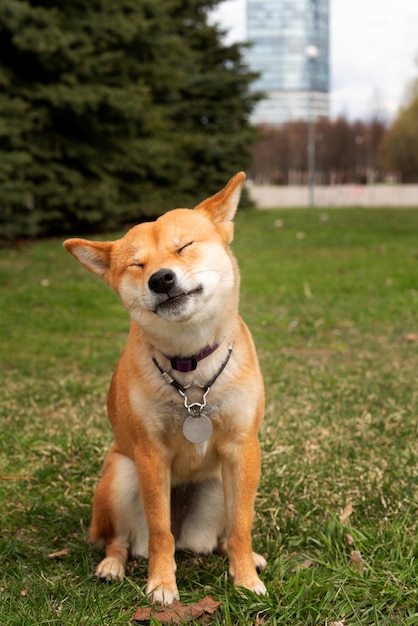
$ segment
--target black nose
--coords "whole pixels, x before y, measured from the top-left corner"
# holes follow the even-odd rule
[[[171,269],[163,268],[152,274],[148,282],[150,290],[156,293],[168,293],[175,284],[176,277],[175,273]]]

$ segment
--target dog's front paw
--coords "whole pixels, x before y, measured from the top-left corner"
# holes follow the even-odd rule
[[[262,556],[254,552],[252,553],[254,565],[257,570],[262,571],[267,567],[267,563],[266,559]]]
[[[263,582],[258,578],[257,577],[257,581],[252,583],[250,589],[253,592],[259,595],[267,595],[267,590]]]
[[[155,581],[151,580],[147,583],[146,593],[152,601],[157,602],[162,605],[168,605],[179,599],[179,594],[175,579],[173,581],[156,583]]]
[[[258,594],[262,596],[267,594],[267,590],[263,582],[259,578],[254,569],[254,573],[248,571],[245,575],[243,571],[240,575],[235,574],[233,577],[235,587],[243,587],[243,588]]]
[[[239,587],[242,587],[259,595],[267,595],[267,590],[263,582],[259,578],[256,574],[255,576],[247,579],[234,578],[234,584]]]
[[[97,567],[95,572],[96,576],[103,580],[109,581],[110,580],[119,580],[123,579],[125,573],[125,569],[123,561],[115,557],[105,557]]]

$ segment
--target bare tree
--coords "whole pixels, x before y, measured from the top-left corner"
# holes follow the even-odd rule
[[[315,177],[317,184],[329,184],[354,182],[361,183],[377,180],[382,174],[378,167],[377,156],[379,148],[386,130],[386,124],[376,113],[368,122],[359,121],[351,122],[344,117],[340,117],[334,121],[326,120],[318,120],[315,125],[316,168]],[[253,147],[250,175],[256,183],[292,184],[305,184],[307,180],[307,123],[303,121],[293,121],[279,127],[260,126],[258,137]]]

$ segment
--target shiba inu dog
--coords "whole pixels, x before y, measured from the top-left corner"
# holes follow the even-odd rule
[[[224,189],[192,209],[174,209],[154,221],[137,225],[118,241],[101,243],[69,238],[64,244],[66,249],[89,270],[101,276],[119,296],[131,319],[129,338],[114,373],[108,396],[108,412],[115,439],[104,463],[103,474],[95,492],[90,539],[105,545],[106,555],[95,572],[102,579],[121,579],[129,556],[149,557],[149,573],[146,591],[156,601],[167,605],[179,597],[176,582],[175,549],[205,553],[219,550],[228,552],[230,574],[235,584],[263,595],[267,590],[255,571],[266,566],[265,558],[252,552],[251,533],[255,497],[260,475],[260,451],[258,431],[264,413],[264,390],[254,345],[249,331],[238,313],[239,273],[236,261],[229,247],[233,237],[233,222],[245,177],[243,171],[231,179]]]

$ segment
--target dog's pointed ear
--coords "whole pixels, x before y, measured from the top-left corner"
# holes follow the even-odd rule
[[[194,210],[201,211],[207,214],[213,223],[219,223],[231,221],[234,217],[238,206],[243,186],[246,177],[245,173],[241,171],[232,178],[223,189],[214,195],[197,205]]]
[[[72,254],[82,265],[92,272],[99,275],[104,275],[109,271],[111,252],[113,246],[113,242],[94,242],[82,239],[75,238],[66,240],[63,244],[66,250]]]

